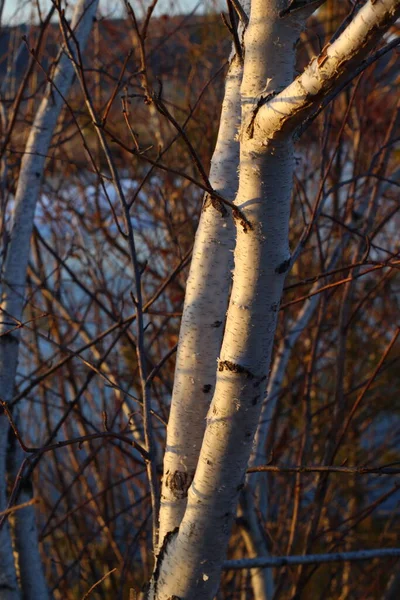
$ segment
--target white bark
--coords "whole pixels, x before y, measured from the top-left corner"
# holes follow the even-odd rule
[[[288,233],[293,166],[292,130],[351,71],[394,20],[399,11],[400,0],[377,0],[366,4],[350,25],[331,47],[333,52],[313,62],[297,80],[282,92],[277,94],[292,78],[294,62],[294,46],[308,9],[279,16],[279,12],[287,3],[276,0],[253,0],[249,26],[245,35],[245,59],[243,80],[241,89],[242,119],[238,205],[252,225],[251,231],[238,228],[235,255],[235,269],[213,400],[207,416],[207,424],[195,475],[188,492],[187,506],[179,528],[165,536],[158,558],[149,593],[150,599],[211,600],[217,591],[223,555],[226,549],[239,492],[242,486],[265,390],[279,305],[285,275],[290,265]]]
[[[254,125],[260,137],[264,137],[265,143],[284,132],[290,132],[310,113],[317,108],[320,101],[325,97],[342,81],[352,74],[353,70],[376,44],[387,30],[400,17],[400,0],[368,0],[344,31],[333,43],[323,50],[321,54],[311,62],[300,76],[282,92],[261,107],[257,114]]]
[[[186,507],[188,489],[193,478],[205,429],[205,419],[215,387],[216,366],[221,344],[233,263],[234,227],[231,213],[222,217],[206,197],[197,231],[190,271],[186,289],[185,304],[181,324],[180,334],[164,461],[164,474],[161,494],[159,539],[161,545],[166,534],[179,526]],[[234,55],[228,71],[220,125],[216,147],[212,159],[209,179],[213,189],[227,199],[233,201],[237,192],[239,152],[237,137],[240,124],[240,87],[243,68],[238,58]]]
[[[13,531],[15,542],[15,552],[18,559],[18,576],[23,600],[48,600],[50,596],[48,591],[38,544],[38,531],[36,521],[36,511],[34,505],[30,505],[15,512],[13,516]],[[24,458],[24,454],[18,442],[15,438],[12,443],[13,447],[12,456],[12,463],[11,467],[13,479],[15,479]],[[22,481],[20,493],[18,497],[18,504],[22,504],[31,500],[33,496],[33,490],[31,482],[29,481]],[[19,428],[19,421],[18,416],[14,415],[14,420]]]
[[[0,530],[0,563],[1,567],[0,574],[0,600],[19,600],[19,593],[14,564],[13,551],[8,522],[7,520]],[[0,510],[4,510],[7,504],[6,499],[6,455],[7,451],[8,425],[7,419],[2,414],[0,417]]]
[[[207,426],[195,478],[189,490],[187,508],[176,539],[172,540],[166,558],[167,567],[158,580],[158,585],[167,592],[157,594],[160,599],[169,598],[171,589],[180,598],[211,598],[218,586],[220,559],[226,547],[238,497],[258,420],[261,401],[265,390],[266,369],[269,363],[278,307],[284,279],[284,269],[289,257],[287,242],[291,186],[292,156],[291,143],[276,145],[273,155],[267,157],[250,156],[251,149],[242,150],[239,198],[241,207],[254,225],[253,232],[239,231],[235,256],[235,276],[217,377],[216,389],[207,420]],[[274,175],[282,182],[279,190],[274,184]]]
[[[207,426],[194,480],[189,490],[187,508],[177,535],[167,538],[160,553],[152,590],[153,597],[165,600],[173,595],[194,600],[213,597],[218,587],[221,562],[228,540],[239,491],[241,487],[261,406],[284,278],[289,265],[288,230],[293,164],[292,140],[284,140],[267,149],[251,137],[250,120],[262,94],[267,95],[292,81],[294,66],[294,46],[301,28],[300,22],[278,17],[279,1],[253,1],[249,25],[245,35],[245,65],[241,90],[242,112],[242,129],[239,188],[237,202],[253,226],[251,232],[238,227],[235,255],[235,271],[213,401],[207,417]]]
[[[29,135],[21,165],[15,200],[10,239],[4,266],[1,301],[0,346],[0,391],[2,400],[7,402],[12,398],[18,361],[19,328],[14,329],[22,319],[26,273],[34,215],[39,193],[47,153],[64,100],[60,94],[49,87],[39,107]],[[0,564],[2,568],[0,576],[0,600],[17,600],[19,596],[15,573],[9,530],[7,525],[0,532]],[[97,8],[98,0],[78,0],[71,25],[83,49],[90,31]],[[0,414],[0,510],[4,509],[6,502],[6,464],[8,425],[6,415]],[[73,65],[64,53],[60,58],[53,80],[60,93],[65,97],[73,80]],[[38,553],[37,542],[30,547],[35,547]],[[40,579],[39,573],[36,578],[36,583]],[[20,565],[21,572],[26,566]],[[32,597],[39,598],[40,594]]]

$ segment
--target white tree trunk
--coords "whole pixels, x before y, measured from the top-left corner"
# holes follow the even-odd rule
[[[238,226],[233,284],[219,362],[214,396],[207,417],[207,424],[195,475],[188,492],[187,506],[178,530],[169,532],[165,537],[158,557],[149,593],[150,599],[211,600],[217,592],[222,561],[227,546],[239,492],[242,486],[265,391],[278,311],[285,275],[290,265],[288,233],[293,166],[292,131],[355,67],[399,14],[400,0],[376,0],[367,2],[341,36],[313,62],[297,80],[281,92],[292,78],[294,61],[294,46],[309,8],[280,12],[289,3],[278,0],[253,0],[249,25],[245,35],[245,63],[241,90],[242,116],[238,205],[252,225],[252,229],[245,231]]]
[[[47,600],[50,598],[48,591],[38,544],[38,531],[36,521],[36,512],[34,504],[14,512],[13,519],[13,531],[15,543],[15,554],[18,560],[18,576],[23,600]],[[24,458],[24,454],[18,442],[14,437],[11,448],[12,458],[10,467],[13,479],[17,477],[21,465]],[[30,480],[21,482],[21,490],[18,497],[18,505],[33,500],[33,488]],[[14,414],[13,418],[19,429],[20,423],[19,416]]]
[[[260,157],[252,143],[242,150],[240,179],[245,181],[239,190],[240,205],[253,225],[253,231],[246,233],[239,231],[235,256],[235,274],[224,339],[219,362],[215,393],[207,419],[207,426],[194,480],[189,490],[187,508],[176,538],[171,541],[164,561],[166,565],[158,581],[158,586],[167,591],[165,595],[158,593],[159,599],[169,598],[171,589],[178,598],[211,598],[216,591],[219,579],[220,559],[226,548],[234,515],[238,494],[241,487],[265,390],[266,370],[269,363],[277,314],[289,252],[287,243],[292,170],[293,166],[291,142],[285,142],[275,146],[273,155]],[[274,184],[274,177],[280,178],[279,190]],[[271,183],[261,185],[261,179]]]
[[[182,318],[166,444],[160,511],[160,525],[159,540],[161,545],[166,534],[179,526],[186,507],[188,489],[192,481],[197,463],[206,424],[205,419],[215,387],[217,360],[221,346],[233,263],[234,229],[232,215],[228,213],[223,217],[206,197],[196,235],[191,266],[187,284],[184,309]],[[230,201],[234,201],[238,183],[239,144],[237,139],[240,123],[240,88],[243,69],[238,57],[234,55],[226,79],[226,86],[216,147],[212,159],[209,179],[213,189]]]
[[[0,600],[19,600],[19,591],[15,572],[13,552],[8,522],[7,520],[0,530],[0,563],[1,567],[0,574]],[[1,414],[0,419],[0,510],[4,510],[7,504],[6,491],[6,461],[8,438],[8,422],[5,416]],[[4,391],[1,391],[2,396]]]
[[[263,397],[284,276],[289,266],[288,230],[293,164],[292,140],[283,140],[269,150],[252,137],[251,118],[261,97],[281,89],[292,80],[294,68],[294,46],[300,32],[300,21],[278,18],[279,2],[258,0],[252,3],[250,22],[245,35],[245,65],[241,90],[242,122],[239,189],[237,203],[253,226],[251,232],[238,227],[233,284],[217,375],[215,393],[207,418],[207,426],[194,480],[189,490],[187,508],[177,536],[167,536],[159,556],[152,592],[155,598],[166,599],[174,595],[180,598],[212,598],[218,586],[221,562],[228,540],[239,491],[242,484]]]
[[[59,92],[49,86],[36,114],[28,139],[21,165],[14,205],[11,233],[4,266],[0,309],[1,313],[0,334],[0,392],[2,400],[7,402],[12,398],[18,361],[19,325],[22,318],[26,273],[35,208],[39,195],[46,157],[59,115],[64,102],[60,94],[65,97],[72,83],[74,70],[69,58],[64,53],[60,58],[53,80]],[[2,568],[0,575],[0,600],[17,600],[19,594],[17,585],[9,530],[7,524],[0,532],[0,564]],[[99,0],[79,0],[76,6],[71,24],[83,50],[91,29]],[[7,417],[2,413],[0,417],[0,510],[4,509],[6,502],[6,464],[8,425]],[[21,540],[20,544],[28,543],[32,553],[34,547],[38,553],[37,541]],[[29,565],[20,565],[21,572],[31,567]],[[38,572],[36,580],[41,591],[40,575]],[[31,599],[42,597],[33,591]],[[35,564],[31,554],[31,565]]]

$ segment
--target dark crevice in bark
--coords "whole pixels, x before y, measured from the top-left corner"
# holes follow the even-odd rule
[[[169,488],[177,499],[181,499],[186,497],[188,489],[193,479],[194,473],[191,474],[185,471],[178,471],[178,470],[172,473],[167,472],[166,477],[166,487]]]
[[[220,361],[218,367],[219,372],[226,370],[236,373],[245,374],[248,379],[252,379],[256,377],[255,376],[250,370],[245,367],[231,361],[225,360],[227,361]]]
[[[288,271],[291,265],[291,259],[289,258],[281,263],[275,270],[275,273],[278,274],[282,274]]]

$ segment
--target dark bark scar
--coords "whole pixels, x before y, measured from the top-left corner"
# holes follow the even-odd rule
[[[287,272],[290,267],[291,263],[291,259],[289,258],[281,263],[275,270],[275,273],[278,274],[282,274],[286,272]]]
[[[222,202],[214,196],[210,195],[212,194],[207,193],[205,199],[203,206],[203,210],[206,210],[211,204],[215,210],[217,210],[222,217],[226,217],[228,213],[227,209],[226,208]]]
[[[232,212],[234,220],[239,222],[244,232],[245,233],[249,232],[248,231],[253,229],[253,228],[250,222],[245,220],[242,216],[240,212],[237,208],[232,208]]]
[[[222,325],[222,321],[217,321],[219,320],[215,321],[214,322],[211,326],[212,327],[218,328],[219,327]]]
[[[241,374],[245,374],[248,379],[252,379],[255,377],[253,373],[245,367],[242,366],[238,364],[231,361],[220,361],[218,367],[219,372],[226,370],[232,372]]]
[[[170,489],[175,497],[175,498],[180,499],[187,497],[187,492],[192,480],[192,476],[188,473],[184,471],[176,471],[172,473],[167,472],[166,477],[166,487]]]

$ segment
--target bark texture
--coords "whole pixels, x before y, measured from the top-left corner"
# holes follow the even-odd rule
[[[241,489],[264,394],[278,310],[285,274],[289,267],[288,229],[293,165],[292,140],[283,140],[267,148],[253,137],[252,118],[260,100],[292,81],[294,66],[294,46],[301,28],[299,19],[279,19],[280,2],[253,2],[249,25],[245,34],[245,64],[241,92],[242,118],[239,187],[237,203],[252,225],[252,230],[238,226],[235,256],[235,270],[213,400],[207,416],[207,425],[194,480],[189,489],[187,507],[178,533],[170,532],[160,552],[151,597],[166,599],[174,595],[180,598],[212,598],[218,587],[222,558],[228,541],[238,496]]]
[[[4,266],[1,295],[0,352],[0,389],[1,399],[8,403],[13,395],[18,362],[18,347],[24,300],[25,283],[33,221],[47,154],[64,101],[73,80],[73,67],[68,57],[62,53],[53,78],[53,85],[49,85],[35,117],[28,139],[22,160],[14,204],[10,237]],[[8,523],[0,531],[0,600],[16,600],[20,597],[15,571],[13,553]],[[79,0],[76,6],[71,25],[83,50],[91,29],[99,0]],[[0,511],[6,506],[6,462],[9,426],[6,416],[1,412],[0,417]],[[41,599],[42,581],[39,585],[40,573],[32,577],[32,585],[38,584],[37,593],[33,590],[30,598]],[[17,544],[31,544],[30,540],[21,538]],[[20,565],[21,572],[30,568],[29,564]],[[30,547],[38,552],[37,540]],[[35,564],[31,555],[31,565]],[[27,557],[26,552],[19,556]]]
[[[221,347],[233,263],[234,227],[232,216],[223,206],[218,207],[210,197],[206,196],[196,236],[191,266],[186,289],[185,302],[181,325],[173,392],[167,434],[160,512],[160,546],[167,533],[180,525],[187,504],[187,492],[193,478],[205,429],[205,419],[215,388],[217,358]],[[213,189],[226,199],[233,201],[237,191],[238,180],[239,144],[237,139],[240,123],[240,88],[243,69],[238,57],[234,55],[228,71],[220,125],[216,147],[212,159],[209,179]],[[210,297],[210,289],[214,290]]]
[[[280,300],[285,276],[291,265],[288,237],[293,168],[292,134],[297,126],[346,79],[398,16],[400,0],[378,0],[367,2],[343,33],[292,83],[296,42],[305,20],[317,3],[302,3],[302,8],[287,10],[288,2],[278,0],[253,0],[249,24],[245,36],[245,61],[241,92],[242,122],[241,127],[239,188],[236,202],[251,224],[251,229],[238,226],[235,252],[233,283],[216,377],[216,383],[194,479],[188,490],[187,506],[180,525],[166,534],[159,553],[149,593],[150,599],[210,600],[217,592],[222,561],[228,542],[239,494],[242,487],[265,392]]]
[[[48,590],[38,544],[38,531],[36,521],[36,510],[33,504],[15,512],[13,516],[13,527],[14,549],[18,564],[18,576],[23,600],[49,600],[50,596]],[[11,471],[14,481],[17,476],[24,457],[24,453],[17,440],[13,439],[11,445]],[[18,505],[30,501],[33,497],[33,488],[30,480],[22,481],[21,490],[18,499]],[[14,419],[19,429],[20,425],[18,416],[14,414]]]

